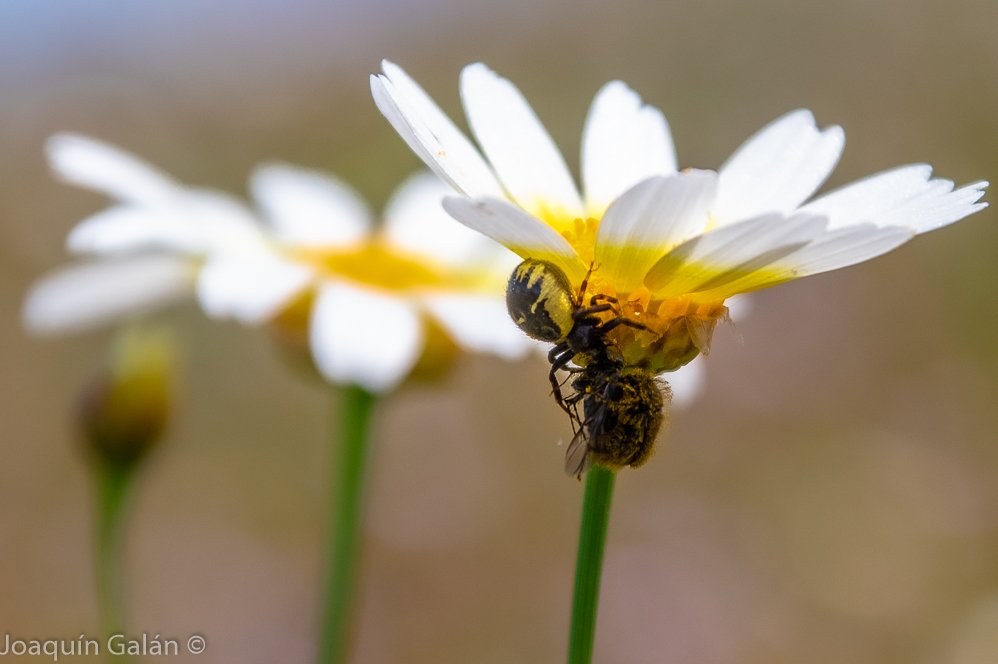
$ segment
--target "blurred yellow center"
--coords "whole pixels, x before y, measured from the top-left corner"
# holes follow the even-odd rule
[[[454,282],[453,275],[449,279],[447,271],[425,259],[415,257],[379,241],[373,241],[355,248],[340,250],[301,249],[296,251],[295,258],[315,267],[321,275],[344,278],[385,290],[402,291],[424,288],[443,287]]]

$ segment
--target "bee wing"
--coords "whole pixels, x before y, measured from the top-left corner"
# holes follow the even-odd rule
[[[717,320],[712,318],[697,316],[688,316],[685,318],[688,331],[694,344],[701,352],[705,356],[709,354],[711,341]]]
[[[589,437],[586,429],[583,425],[575,434],[566,451],[565,464],[565,470],[567,475],[579,478],[588,469],[591,464],[589,452]]]

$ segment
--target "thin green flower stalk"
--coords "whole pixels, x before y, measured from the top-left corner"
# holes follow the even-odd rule
[[[596,465],[591,467],[586,476],[576,567],[568,650],[568,664],[587,664],[592,661],[604,552],[616,472],[611,469]]]
[[[356,590],[360,528],[369,449],[371,422],[377,399],[373,393],[355,385],[340,389],[340,416],[339,439],[333,443],[334,456],[333,481],[328,514],[328,564],[319,656],[319,662],[326,664],[338,664],[348,661],[351,643],[350,639]]]
[[[95,551],[97,590],[101,631],[105,638],[113,634],[122,634],[125,626],[123,607],[123,541],[129,489],[132,483],[132,468],[125,466],[108,464],[96,469],[96,502],[95,506],[96,518]]]
[[[171,338],[161,330],[132,326],[120,331],[114,341],[105,367],[83,394],[79,421],[90,459],[95,483],[95,571],[101,630],[104,637],[123,632],[126,626],[123,604],[124,586],[124,566],[123,557],[130,492],[142,463],[163,432],[170,410],[170,384],[172,380],[174,353]]]

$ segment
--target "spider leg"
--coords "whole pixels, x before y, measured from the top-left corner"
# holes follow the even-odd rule
[[[551,364],[551,368],[549,372],[549,381],[552,387],[552,392],[557,403],[567,413],[571,416],[572,414],[566,403],[561,387],[562,383],[558,379],[557,370],[565,368],[567,364],[575,354],[566,344],[560,344],[552,348],[548,355],[548,359]]]
[[[588,270],[580,286],[580,287],[577,299],[577,303],[581,304],[584,300],[585,295],[591,275],[595,269],[595,261],[591,262]]]
[[[595,314],[607,311],[616,311],[613,304],[608,303],[602,304],[579,309],[573,314],[573,319],[579,321]]]
[[[600,328],[600,333],[605,334],[619,326],[622,325],[636,329],[650,331],[649,327],[637,321],[622,317],[618,317],[603,324]]]
[[[590,298],[589,302],[590,306],[594,306],[597,302],[604,301],[615,305],[619,303],[618,299],[616,297],[603,293],[597,293]]]

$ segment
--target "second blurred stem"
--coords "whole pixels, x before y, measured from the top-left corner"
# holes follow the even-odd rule
[[[127,496],[133,472],[131,464],[103,463],[95,471],[97,485],[96,536],[96,553],[98,597],[102,632],[105,638],[123,631],[122,594],[122,557],[124,522],[127,504]]]
[[[357,386],[345,386],[340,391],[340,425],[337,438],[333,440],[333,469],[329,514],[325,601],[322,621],[319,660],[320,664],[341,664],[346,661],[349,654],[358,558],[360,514],[362,506],[368,453],[371,418],[376,400],[375,395]]]

